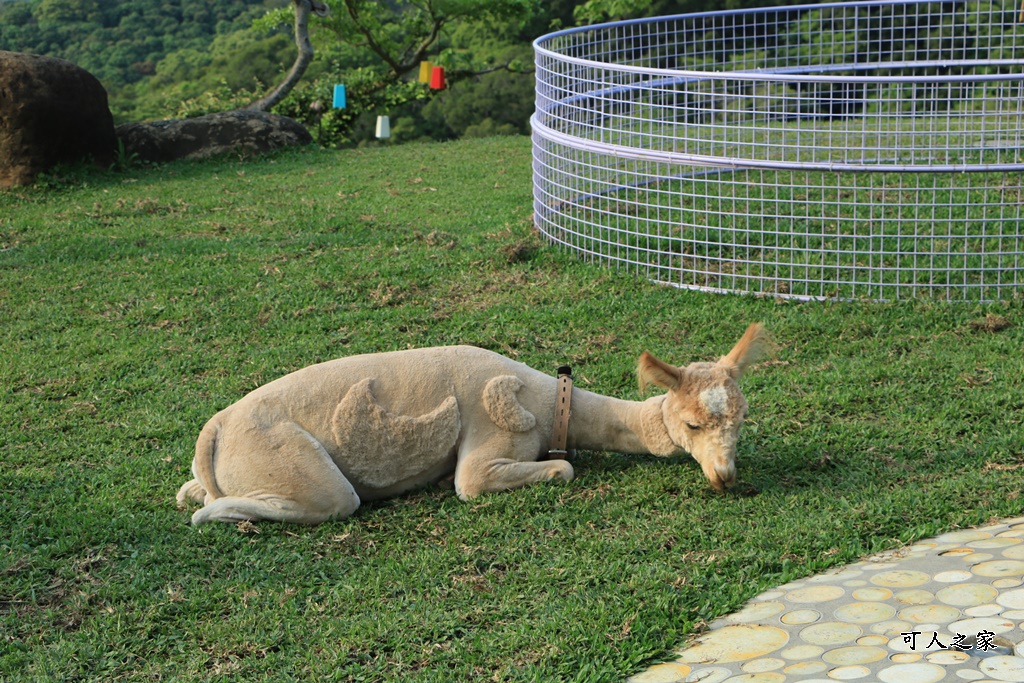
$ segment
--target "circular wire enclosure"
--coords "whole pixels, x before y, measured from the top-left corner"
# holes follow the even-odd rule
[[[593,260],[614,263],[656,281],[684,288],[798,298],[894,300],[914,297],[974,301],[1018,298],[1024,291],[1024,175],[1024,17],[1011,2],[856,2],[691,14],[590,26],[550,34],[536,40],[536,108],[533,120],[534,223],[550,240]]]

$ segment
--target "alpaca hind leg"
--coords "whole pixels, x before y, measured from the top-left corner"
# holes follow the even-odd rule
[[[329,516],[322,514],[314,514],[298,505],[293,501],[273,496],[254,496],[250,497],[226,496],[211,502],[195,512],[192,517],[192,524],[197,526],[211,521],[232,522],[268,520],[303,524],[316,524],[327,520]]]
[[[176,496],[179,507],[183,507],[190,501],[200,503],[204,503],[207,494],[205,490],[197,479],[192,479],[181,486]]]
[[[212,521],[234,522],[248,520],[266,520],[305,524],[314,524],[351,515],[360,506],[360,498],[352,485],[335,464],[320,442],[298,425],[287,420],[258,429],[242,431],[234,440],[224,439],[220,445],[216,470],[217,483],[226,495],[210,501],[192,516],[193,525]]]

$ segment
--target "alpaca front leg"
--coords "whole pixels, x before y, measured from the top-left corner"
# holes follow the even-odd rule
[[[517,448],[533,457],[538,453],[539,447],[535,440],[522,435],[501,434],[478,448],[466,449],[460,458],[455,472],[455,490],[460,499],[468,500],[486,492],[495,492],[519,487],[538,482],[554,480],[568,482],[574,478],[574,471],[571,464],[563,460],[552,460],[539,462],[531,460],[517,460],[507,456],[517,454]]]
[[[537,482],[557,480],[567,482],[574,478],[574,472],[571,464],[563,460],[555,460],[540,462],[523,462],[506,459],[497,459],[469,468],[462,469],[462,477],[457,470],[455,481],[455,487],[459,498],[465,501],[487,492],[496,492],[520,487]]]

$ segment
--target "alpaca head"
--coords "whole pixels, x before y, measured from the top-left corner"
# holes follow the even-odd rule
[[[737,383],[747,366],[756,360],[766,336],[760,324],[752,324],[730,352],[714,363],[700,362],[684,367],[676,367],[663,362],[646,352],[639,358],[638,373],[642,387],[652,383],[669,391],[662,405],[662,417],[669,435],[675,445],[690,453],[701,466],[712,487],[720,492],[736,482],[736,446],[740,429],[747,415],[748,405]]]

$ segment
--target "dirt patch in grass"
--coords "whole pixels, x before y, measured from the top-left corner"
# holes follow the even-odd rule
[[[984,318],[972,321],[967,325],[974,331],[981,332],[993,333],[1002,331],[1012,326],[1012,323],[1004,316],[992,313],[987,313]]]

